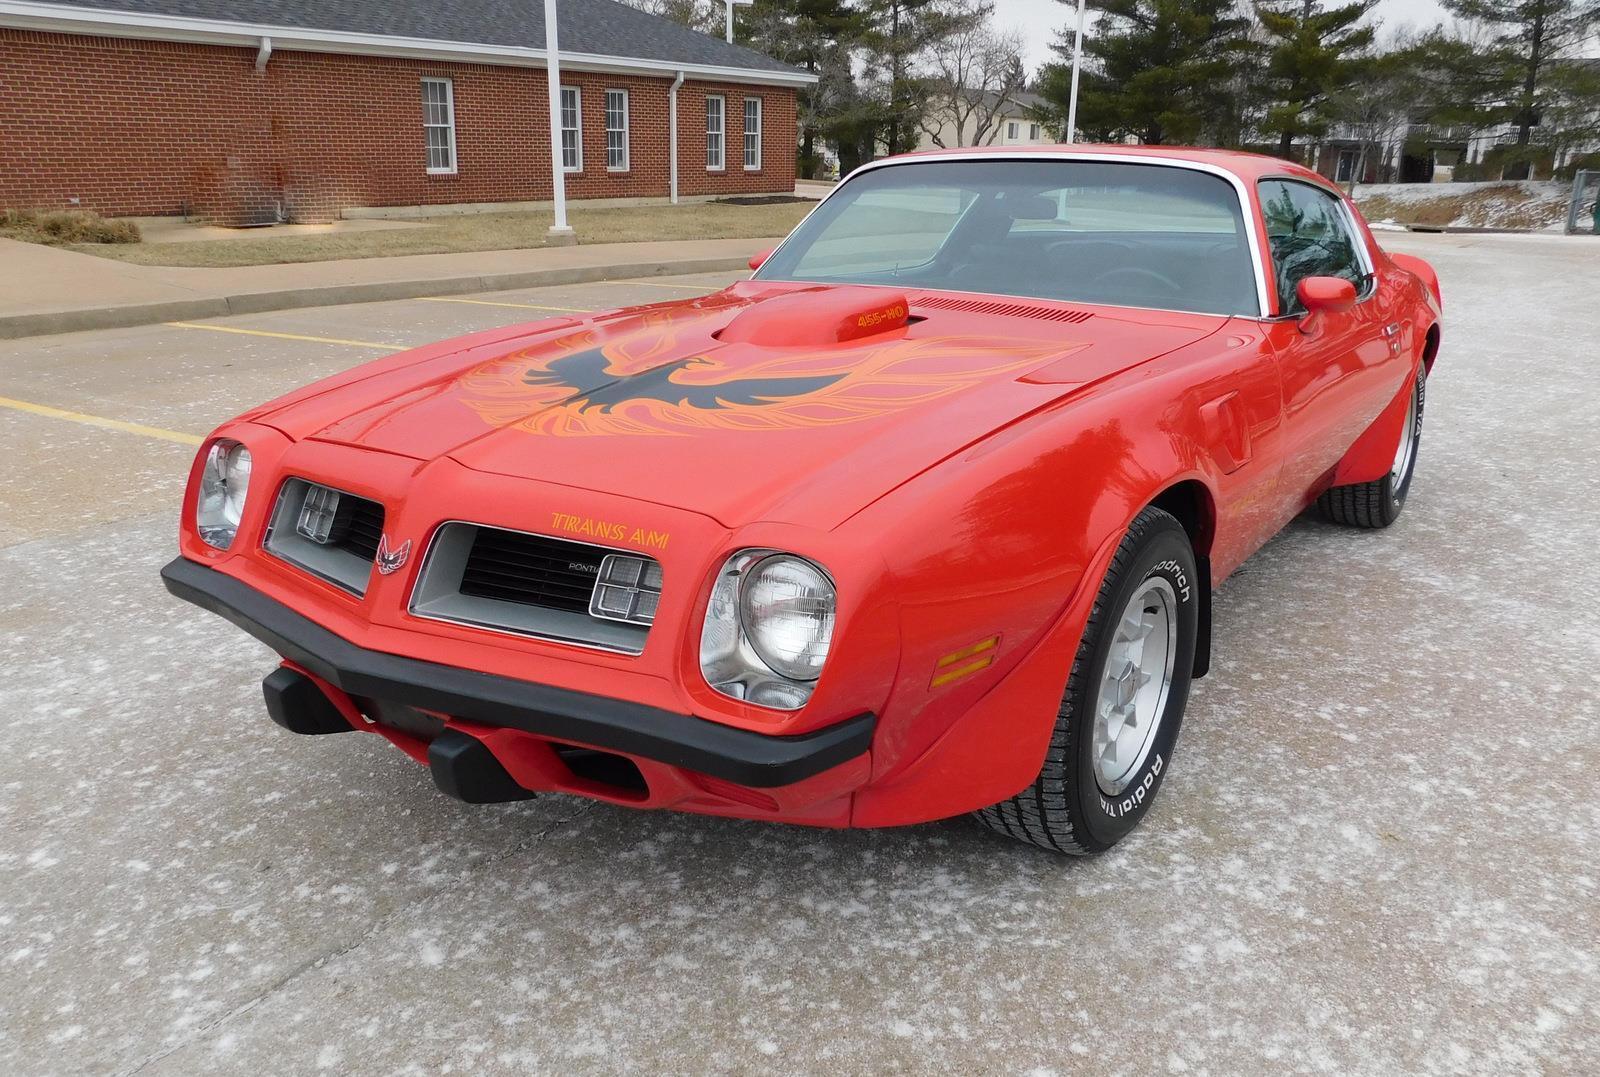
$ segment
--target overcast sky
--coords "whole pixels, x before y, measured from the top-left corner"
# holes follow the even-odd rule
[[[1022,30],[1028,43],[1025,60],[1031,73],[1052,58],[1051,46],[1061,28],[1073,22],[1076,8],[1056,0],[992,0],[996,10],[996,22],[1001,27]],[[1431,26],[1443,17],[1443,10],[1435,0],[1380,0],[1374,14],[1385,26],[1396,27],[1407,24],[1419,27]],[[1094,6],[1093,0],[1088,0],[1091,13]]]

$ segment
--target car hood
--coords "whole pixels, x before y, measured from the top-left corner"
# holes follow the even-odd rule
[[[916,474],[1019,417],[1128,368],[1217,331],[1227,318],[853,287],[818,287],[744,282],[713,296],[489,333],[383,360],[261,409],[252,416],[296,438],[334,442],[430,462],[445,457],[477,471],[537,479],[695,510],[730,527],[762,518],[829,527]]]

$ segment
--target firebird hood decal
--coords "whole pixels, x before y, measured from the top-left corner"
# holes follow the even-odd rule
[[[409,458],[426,467],[463,466],[478,472],[547,481],[696,511],[730,526],[751,519],[792,520],[822,527],[1017,418],[1149,358],[1216,332],[1226,320],[1200,316],[1143,313],[1132,319],[1103,312],[1080,325],[934,311],[913,324],[843,342],[788,345],[721,339],[731,319],[759,312],[772,286],[749,284],[704,299],[602,315],[578,325],[551,325],[519,339],[499,339],[389,367],[271,412],[270,422],[292,438],[332,442]]]
[[[492,426],[554,436],[615,435],[685,435],[704,430],[754,431],[807,428],[859,421],[932,401],[999,375],[1018,372],[1086,346],[1071,342],[967,336],[913,338],[894,336],[853,346],[791,350],[755,349],[717,344],[684,357],[672,319],[650,319],[635,333],[598,345],[593,332],[577,333],[558,341],[552,355],[535,358],[519,355],[487,362],[460,377],[460,400]]]

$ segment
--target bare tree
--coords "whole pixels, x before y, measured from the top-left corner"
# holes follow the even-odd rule
[[[972,16],[961,29],[931,44],[925,57],[923,80],[928,92],[927,107],[919,124],[937,146],[946,147],[946,138],[953,138],[955,146],[990,144],[999,132],[998,118],[1013,104],[1011,99],[1025,87],[1026,73],[1020,57],[1026,44],[1020,32],[998,32],[988,25],[993,12],[992,5],[969,1],[961,6]]]

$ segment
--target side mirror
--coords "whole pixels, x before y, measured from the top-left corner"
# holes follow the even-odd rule
[[[1342,278],[1329,276],[1316,276],[1302,279],[1295,290],[1305,313],[1299,324],[1301,332],[1311,332],[1315,318],[1318,314],[1332,314],[1347,311],[1357,303],[1357,292],[1354,284]]]
[[[770,248],[756,254],[750,258],[747,264],[750,270],[755,271],[759,269],[771,255],[775,248]]]

